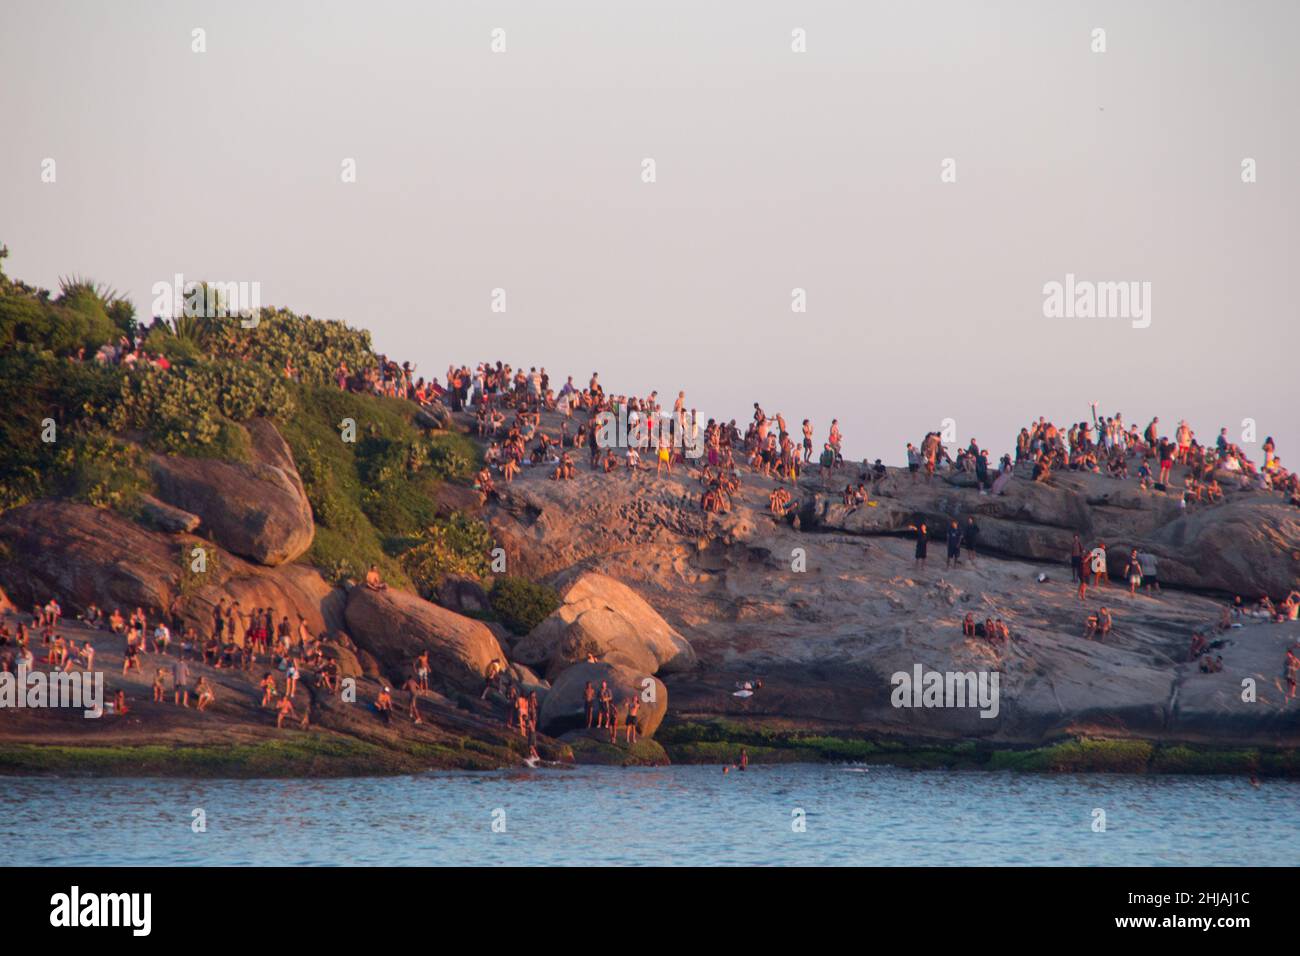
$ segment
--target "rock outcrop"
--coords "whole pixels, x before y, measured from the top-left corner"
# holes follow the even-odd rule
[[[353,587],[348,597],[345,614],[348,630],[359,649],[373,655],[391,682],[398,683],[411,675],[413,662],[422,651],[429,651],[433,683],[451,689],[473,692],[481,690],[488,665],[495,658],[505,663],[506,655],[490,630],[482,623],[455,613],[410,593],[390,588],[378,592],[362,585]]]
[[[679,672],[695,667],[696,655],[689,642],[665,622],[655,610],[631,588],[602,573],[580,573],[562,594],[562,605],[515,645],[514,657],[526,664],[545,668],[548,677],[552,679],[568,666],[592,656],[651,674]]]
[[[156,454],[151,461],[151,472],[161,499],[171,506],[198,516],[215,541],[224,549],[270,567],[294,560],[309,548],[315,531],[311,508],[289,448],[272,423],[262,418],[246,423],[254,455],[252,462],[234,462]]]
[[[649,674],[621,664],[606,662],[582,662],[567,668],[553,684],[542,702],[538,725],[545,734],[556,736],[585,727],[584,690],[589,681],[598,692],[602,681],[607,681],[613,693],[619,726],[623,725],[628,702],[634,695],[641,700],[638,718],[639,732],[646,737],[651,737],[661,724],[668,707],[668,691],[663,683]]]
[[[239,601],[242,612],[270,606],[282,614],[303,615],[314,634],[337,632],[342,623],[342,592],[326,583],[314,569],[300,565],[268,568],[245,561],[201,539],[153,532],[108,510],[66,501],[45,499],[0,514],[0,538],[8,554],[0,563],[0,583],[27,605],[56,596],[70,611],[95,603],[109,612],[118,607],[125,613],[139,606],[153,613],[177,614],[183,624],[194,626],[201,635],[211,631],[211,609],[222,599]],[[194,571],[195,548],[203,549],[202,571]]]
[[[1267,493],[1229,491],[1226,501],[1180,509],[1176,495],[1138,489],[1135,483],[1092,474],[1067,472],[1055,475],[1048,484],[1015,477],[1002,495],[985,495],[940,479],[928,484],[894,473],[881,487],[873,506],[845,507],[837,496],[815,495],[813,509],[818,527],[865,536],[904,532],[919,518],[927,522],[934,537],[941,538],[948,521],[974,515],[979,523],[981,548],[1004,555],[1059,565],[1068,563],[1073,534],[1078,533],[1089,548],[1104,540],[1114,562],[1135,546],[1157,556],[1161,580],[1168,585],[1256,597],[1266,593],[1279,599],[1300,582],[1300,510]]]

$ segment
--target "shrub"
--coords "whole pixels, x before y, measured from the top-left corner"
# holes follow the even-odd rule
[[[340,321],[315,320],[309,316],[300,316],[286,309],[261,309],[258,324],[253,328],[243,328],[237,318],[215,319],[210,351],[218,357],[258,363],[282,376],[287,362],[291,361],[304,385],[319,386],[333,383],[335,370],[344,362],[353,372],[377,365],[371,346],[369,332],[353,329]]]
[[[530,632],[561,605],[561,598],[553,588],[517,577],[502,577],[497,579],[489,595],[492,608],[502,623],[514,633],[522,635]]]
[[[294,411],[294,395],[287,382],[256,363],[224,361],[199,364],[179,364],[168,370],[151,366],[135,370],[124,376],[116,405],[112,410],[112,423],[117,430],[136,429],[144,432],[152,445],[172,453],[203,454],[222,438],[224,421],[242,422],[257,416],[288,415]]]
[[[439,519],[429,526],[418,543],[403,553],[400,558],[401,566],[421,595],[428,599],[434,598],[447,575],[452,574],[484,579],[489,571],[489,553],[493,545],[488,529],[483,523],[459,512],[446,519]]]
[[[63,491],[68,497],[102,508],[112,509],[130,515],[138,514],[139,497],[150,488],[143,453],[137,446],[123,442],[100,430],[94,430],[77,436],[73,441],[64,445],[56,457],[56,465],[62,477]]]

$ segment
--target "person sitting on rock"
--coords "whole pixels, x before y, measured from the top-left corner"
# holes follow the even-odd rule
[[[210,683],[206,677],[201,677],[196,685],[195,689],[197,697],[197,709],[201,712],[205,711],[209,705],[215,701],[215,694]]]
[[[1112,629],[1113,624],[1111,614],[1107,608],[1104,606],[1097,611],[1097,633],[1099,641],[1104,641],[1106,636]]]
[[[973,616],[973,612],[967,612],[962,622],[962,633],[964,637],[972,637],[976,636],[976,623]]]
[[[275,678],[271,672],[266,672],[259,685],[263,690],[263,695],[260,707],[265,708],[271,706],[275,701],[277,694],[277,688]]]
[[[1097,633],[1099,624],[1098,614],[1094,612],[1088,615],[1085,621],[1085,630],[1083,636],[1086,639],[1092,639],[1093,635]]]
[[[478,492],[480,505],[484,505],[491,499],[498,497],[498,493],[495,486],[491,473],[490,468],[486,466],[480,470],[476,478],[475,487]]]
[[[1202,656],[1208,648],[1209,644],[1205,637],[1199,632],[1193,632],[1190,645],[1188,660],[1195,660]]]
[[[319,675],[322,686],[332,693],[338,691],[339,685],[339,670],[337,662],[331,659],[325,659],[319,671]]]
[[[365,576],[365,586],[372,591],[383,591],[387,589],[387,585],[383,581],[376,564],[372,564],[367,572]]]
[[[572,457],[568,451],[562,453],[559,466],[559,470],[563,479],[567,480],[571,480],[575,478],[576,470]]]
[[[125,630],[125,621],[119,609],[115,608],[109,619],[111,633],[123,633]]]

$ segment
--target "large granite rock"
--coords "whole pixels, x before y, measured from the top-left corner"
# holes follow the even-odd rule
[[[390,588],[377,592],[362,585],[351,588],[345,612],[348,629],[358,648],[374,656],[390,680],[399,683],[412,673],[412,664],[422,651],[429,650],[433,682],[444,687],[467,691],[481,690],[488,665],[494,658],[506,663],[506,655],[490,630],[482,623],[455,613],[410,593]]]
[[[1278,599],[1300,583],[1300,511],[1275,494],[1229,490],[1226,501],[1180,509],[1177,495],[1137,489],[1136,482],[1090,474],[1066,472],[1056,474],[1048,484],[1015,477],[1001,496],[987,495],[938,479],[929,484],[895,474],[883,485],[874,507],[846,508],[836,496],[817,496],[814,510],[820,527],[864,535],[903,533],[919,517],[927,521],[933,536],[940,537],[949,520],[977,516],[981,548],[1012,557],[1062,564],[1068,563],[1073,533],[1078,533],[1088,547],[1104,540],[1114,559],[1135,547],[1157,555],[1161,580],[1169,585],[1255,596],[1267,593]],[[1181,469],[1175,469],[1173,486],[1181,482]]]
[[[314,533],[311,508],[287,444],[268,420],[255,419],[245,424],[251,439],[254,460],[244,463],[159,455],[152,457],[151,470],[159,495],[167,504],[198,516],[215,541],[225,549],[265,565],[279,565],[296,559],[310,547]]]
[[[575,662],[587,660],[588,655],[652,674],[686,671],[697,665],[696,655],[689,642],[675,630],[643,599],[629,587],[603,574],[588,572],[579,575],[563,594],[563,603],[514,647],[514,657],[531,666],[544,667],[551,678]]]
[[[617,663],[603,662],[590,663],[582,662],[567,668],[550,688],[542,702],[539,724],[542,731],[551,736],[558,736],[569,731],[585,728],[584,690],[588,680],[598,692],[602,680],[607,681],[613,692],[621,728],[628,701],[633,695],[641,698],[638,722],[641,735],[652,737],[667,713],[668,695],[665,685],[650,674]]]
[[[276,615],[303,616],[314,634],[336,632],[342,625],[342,592],[326,583],[314,569],[297,564],[271,569],[244,561],[202,539],[154,532],[107,510],[71,502],[46,499],[0,514],[0,540],[6,548],[0,563],[0,583],[26,605],[56,596],[67,610],[80,610],[93,602],[106,610],[144,608],[152,614],[173,613],[204,635],[210,630],[212,608],[222,599],[238,602],[243,613],[270,606]],[[193,548],[204,548],[202,571],[194,571]]]

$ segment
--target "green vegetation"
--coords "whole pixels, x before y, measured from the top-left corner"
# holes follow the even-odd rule
[[[483,523],[457,512],[447,519],[435,519],[414,544],[401,555],[401,565],[421,595],[430,600],[434,599],[445,577],[453,574],[473,577],[483,581],[489,573],[488,556],[492,547],[490,534]]]
[[[373,562],[392,583],[433,595],[446,573],[468,574],[486,581],[491,540],[483,523],[437,505],[441,482],[468,482],[482,464],[476,444],[463,435],[427,431],[414,421],[418,409],[410,402],[339,390],[334,376],[341,363],[354,373],[378,365],[367,332],[278,309],[262,309],[254,326],[246,329],[238,317],[183,316],[141,328],[145,352],[167,357],[170,368],[144,364],[130,370],[93,360],[96,350],[138,330],[133,308],[112,290],[82,278],[65,280],[57,296],[7,278],[0,268],[0,401],[8,412],[0,421],[0,511],[46,496],[64,496],[139,517],[139,496],[153,489],[147,466],[149,452],[238,461],[251,461],[251,442],[243,423],[259,415],[273,418],[294,454],[317,524],[314,545],[305,557],[333,580],[360,577]],[[350,423],[353,440],[344,441],[344,422]]]
[[[417,587],[427,594],[441,582],[437,574],[459,569],[482,575],[492,546],[485,526],[460,514],[444,520],[438,516],[437,494],[440,481],[467,481],[480,464],[477,446],[463,435],[446,433],[427,434],[413,422],[414,407],[403,401],[342,391],[332,386],[299,386],[298,413],[290,418],[277,418],[277,425],[292,450],[317,522],[316,536],[306,559],[323,569],[331,580],[358,579],[371,563],[378,565],[387,580],[403,587]],[[431,561],[430,534],[441,535],[441,563]],[[355,442],[343,441],[341,424],[349,420],[356,427]],[[405,562],[399,557],[411,548],[425,546],[425,551]],[[417,577],[408,576],[407,562],[417,571]]]
[[[629,747],[621,741],[617,744],[585,736],[578,736],[573,739],[569,746],[576,763],[615,766],[662,766],[671,763],[663,747],[653,739],[639,739]]]
[[[254,743],[189,746],[153,745],[64,746],[0,743],[0,773],[105,776],[177,776],[207,778],[261,778],[347,776],[384,773],[410,773],[433,769],[461,769],[488,770],[517,764],[520,756],[505,748],[483,745],[469,746],[465,739],[450,745],[416,742],[386,746],[321,732],[287,731],[282,738]]]
[[[504,576],[496,579],[489,597],[492,608],[499,620],[515,634],[522,635],[529,633],[548,616],[561,605],[561,597],[553,588],[518,577]]]
[[[947,744],[831,736],[769,728],[720,719],[694,722],[668,719],[656,734],[674,763],[735,763],[743,746],[753,762],[856,762],[922,769],[933,768],[1035,772],[1102,773],[1254,774],[1269,776],[1300,776],[1300,753],[1292,749],[1267,750],[1163,745],[1141,740],[1079,738],[1031,748],[996,747],[966,740]]]

